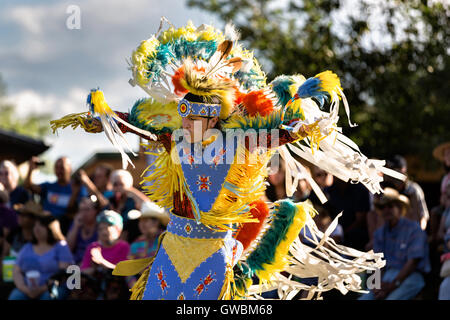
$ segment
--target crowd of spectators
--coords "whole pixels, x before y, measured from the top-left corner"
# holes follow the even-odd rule
[[[140,190],[134,187],[132,175],[127,170],[115,170],[107,164],[99,164],[90,176],[82,169],[73,174],[70,159],[62,157],[55,162],[54,171],[56,182],[33,183],[33,172],[40,164],[39,159],[33,157],[29,162],[29,170],[23,184],[19,186],[19,172],[12,161],[0,161],[0,250],[3,274],[2,284],[11,284],[8,298],[12,300],[23,299],[129,299],[129,290],[138,278],[113,276],[111,272],[118,262],[129,259],[139,259],[153,256],[158,250],[158,238],[167,226],[169,216],[165,210],[149,200]],[[321,202],[306,178],[300,179],[291,199],[296,202],[309,200],[320,214],[313,217],[320,231],[325,232],[339,213],[343,213],[336,228],[329,236],[337,243],[364,251],[373,250],[384,254],[386,265],[381,271],[381,285],[355,298],[364,299],[450,299],[450,142],[440,146],[434,154],[444,165],[446,172],[441,184],[440,204],[428,211],[422,188],[408,176],[406,159],[397,155],[387,162],[388,167],[407,176],[405,181],[385,177],[383,183],[384,194],[373,195],[360,184],[345,183],[313,165],[305,169],[329,200],[325,204]],[[269,174],[265,200],[273,202],[287,197],[285,186],[285,169],[282,164],[276,172]],[[77,266],[80,271],[79,287],[68,288],[68,266]],[[308,235],[300,233],[301,240],[307,242]],[[302,279],[313,285],[315,279]],[[423,295],[429,287],[431,295]]]
[[[99,164],[90,178],[83,169],[73,173],[70,160],[64,156],[55,161],[54,170],[56,182],[33,183],[33,173],[40,164],[39,158],[32,158],[29,162],[29,170],[22,187],[19,183],[19,172],[14,163],[7,160],[0,162],[0,247],[2,270],[2,290],[8,289],[7,298],[11,300],[21,300],[38,299],[42,300],[59,299],[77,300],[81,299],[104,300],[129,299],[129,290],[136,279],[112,276],[112,271],[117,263],[124,260],[150,257],[154,255],[157,249],[159,235],[164,231],[169,219],[166,211],[152,202],[139,190],[134,187],[132,175],[126,170],[115,170],[107,164]],[[76,266],[75,270],[79,276],[79,284],[69,288],[69,266]]]
[[[310,200],[319,214],[314,217],[315,223],[322,232],[326,231],[338,214],[343,213],[330,237],[337,243],[363,251],[383,252],[387,265],[381,270],[380,288],[366,289],[369,293],[360,295],[347,295],[354,299],[369,300],[373,299],[384,300],[435,299],[450,300],[450,142],[435,148],[434,156],[444,164],[445,172],[441,185],[440,204],[429,211],[422,187],[408,176],[407,163],[404,157],[397,155],[387,161],[387,167],[401,173],[407,177],[403,182],[385,175],[382,183],[383,193],[372,195],[364,186],[341,181],[320,168],[314,166],[306,167],[311,176],[329,201],[322,203],[309,185],[306,178],[300,179],[297,189],[291,198],[294,201]],[[285,169],[281,165],[278,170],[267,177],[269,185],[266,191],[266,200],[273,202],[287,197],[285,186]],[[306,227],[305,232],[301,232],[299,236],[306,245],[310,236]],[[333,298],[342,297],[341,295],[329,294]],[[315,283],[307,278],[306,285]],[[368,275],[361,275],[362,279],[367,279]]]

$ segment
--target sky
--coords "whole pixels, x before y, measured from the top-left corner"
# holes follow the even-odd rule
[[[149,38],[158,29],[161,16],[165,16],[173,24],[178,27],[186,24],[188,20],[192,20],[196,26],[207,23],[221,27],[222,23],[216,20],[209,14],[185,6],[185,1],[179,0],[81,0],[77,1],[45,0],[1,0],[0,5],[0,72],[8,87],[8,100],[16,105],[17,114],[25,115],[31,112],[50,112],[54,120],[67,114],[87,111],[86,98],[91,88],[99,88],[104,91],[107,102],[115,110],[127,112],[136,100],[148,96],[138,87],[132,87],[128,82],[131,76],[126,60],[141,41]],[[73,131],[69,129],[59,130],[57,135],[51,135],[44,141],[52,147],[41,156],[52,161],[63,155],[68,156],[72,161],[74,168],[78,168],[97,151],[115,151],[104,134],[89,134],[81,130]],[[78,6],[80,14],[80,28],[70,29],[66,25],[75,22],[71,5]],[[138,150],[138,138],[127,133],[127,140]]]

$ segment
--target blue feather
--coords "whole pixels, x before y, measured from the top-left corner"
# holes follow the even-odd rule
[[[312,97],[319,95],[321,95],[320,91],[320,79],[316,78],[309,78],[299,87],[297,91],[297,95],[301,98],[305,98]]]
[[[275,78],[272,82],[273,91],[275,92],[278,98],[278,104],[282,105],[282,106],[286,105],[291,98],[291,94],[290,93],[289,88],[294,82],[292,78],[288,76],[283,75]]]

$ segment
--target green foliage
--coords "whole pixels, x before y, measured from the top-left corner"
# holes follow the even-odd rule
[[[397,153],[408,155],[418,155],[424,160],[431,160],[431,150],[439,143],[450,138],[449,122],[450,124],[449,51],[450,46],[449,27],[450,6],[443,1],[407,1],[389,0],[376,2],[364,0],[351,2],[352,8],[345,8],[340,0],[309,0],[284,2],[257,0],[188,0],[188,4],[216,14],[225,22],[232,21],[241,32],[241,39],[255,51],[270,79],[278,75],[300,73],[308,77],[325,70],[331,70],[338,74],[352,110],[352,118],[360,125],[356,128],[349,129],[345,121],[341,121],[345,133],[360,145],[362,150],[370,157],[385,158]],[[436,162],[423,161],[427,164]]]
[[[51,119],[50,114],[43,114],[31,113],[25,116],[16,114],[15,106],[9,103],[5,102],[6,92],[6,86],[0,74],[0,128],[7,130],[13,131],[20,134],[41,139],[50,132],[49,120]]]

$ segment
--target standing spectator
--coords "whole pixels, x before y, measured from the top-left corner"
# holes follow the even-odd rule
[[[109,273],[114,269],[116,264],[122,260],[126,260],[129,253],[130,247],[128,243],[120,239],[120,237],[123,227],[123,220],[120,214],[111,210],[104,210],[97,216],[98,232],[98,241],[91,243],[87,248],[81,264],[81,270],[88,274],[92,275],[96,273],[104,274]]]
[[[402,194],[406,195],[409,199],[410,205],[405,217],[418,223],[422,230],[425,230],[429,219],[429,214],[425,199],[424,193],[421,187],[417,183],[412,181],[408,178],[404,181],[398,180],[390,177],[386,177],[386,186],[392,187]],[[395,155],[392,160],[388,162],[387,166],[392,169],[401,173],[407,176],[407,161],[401,156]]]
[[[0,161],[0,182],[4,187],[8,195],[9,200],[7,204],[8,207],[13,208],[17,204],[23,204],[27,202],[30,198],[29,193],[22,187],[18,185],[19,177],[19,173],[14,163],[8,160]]]
[[[332,186],[325,188],[324,192],[327,194],[329,200],[324,207],[330,212],[331,219],[334,219],[342,211],[342,215],[339,221],[344,231],[344,237],[343,244],[362,251],[369,240],[367,225],[367,213],[369,212],[371,205],[371,200],[369,192],[362,184],[353,184],[345,181],[335,178]]]
[[[66,232],[72,220],[72,216],[76,211],[77,205],[83,196],[87,196],[87,192],[85,188],[81,186],[81,181],[78,179],[74,179],[71,183],[71,174],[72,170],[70,161],[68,158],[64,157],[59,158],[55,163],[54,170],[57,180],[56,182],[52,183],[47,182],[39,185],[33,184],[31,180],[32,173],[36,168],[39,161],[35,156],[29,161],[29,171],[25,181],[25,187],[29,189],[34,193],[40,195],[44,210],[48,211],[60,221],[64,234]]]
[[[97,227],[96,218],[101,209],[100,205],[95,196],[90,196],[92,197],[83,198],[79,206],[79,209],[76,215],[67,235],[67,241],[70,248],[73,253],[75,262],[76,264],[80,264],[82,260],[87,247],[92,243],[96,241],[98,236],[97,233]]]
[[[144,202],[140,211],[139,224],[139,229],[141,234],[131,245],[129,259],[136,259],[150,257],[155,255],[157,250],[158,240],[159,237],[169,222],[169,217],[167,213],[164,209],[152,202]]]
[[[140,191],[133,187],[133,179],[130,173],[125,170],[115,170],[111,175],[111,180],[113,187],[113,196],[107,200],[109,200],[109,209],[120,213],[124,221],[124,231],[122,235],[122,239],[126,239],[131,244],[139,234],[138,220],[128,220],[128,211],[135,209],[140,210],[141,206],[144,201],[149,201],[147,197]]]
[[[417,223],[403,217],[408,208],[409,201],[405,196],[400,194],[397,190],[390,188],[385,188],[383,196],[376,200],[375,204],[377,209],[383,217],[385,224],[375,231],[373,247],[375,252],[383,252],[386,260],[386,265],[382,273],[382,279],[381,288],[375,289],[368,294],[362,295],[361,300],[407,300],[412,299],[425,287],[424,274],[430,272],[430,265],[426,233],[421,229]]]
[[[48,287],[47,282],[51,276],[67,268],[73,261],[72,255],[69,248],[66,243],[59,227],[59,223],[54,217],[49,214],[38,218],[33,228],[33,239],[31,243],[27,243],[20,251],[17,260],[13,270],[13,277],[16,287],[9,296],[9,300],[23,300],[34,299],[47,300],[51,299]],[[61,285],[59,289],[59,294],[58,298],[63,298]],[[30,273],[34,273],[33,282]]]

